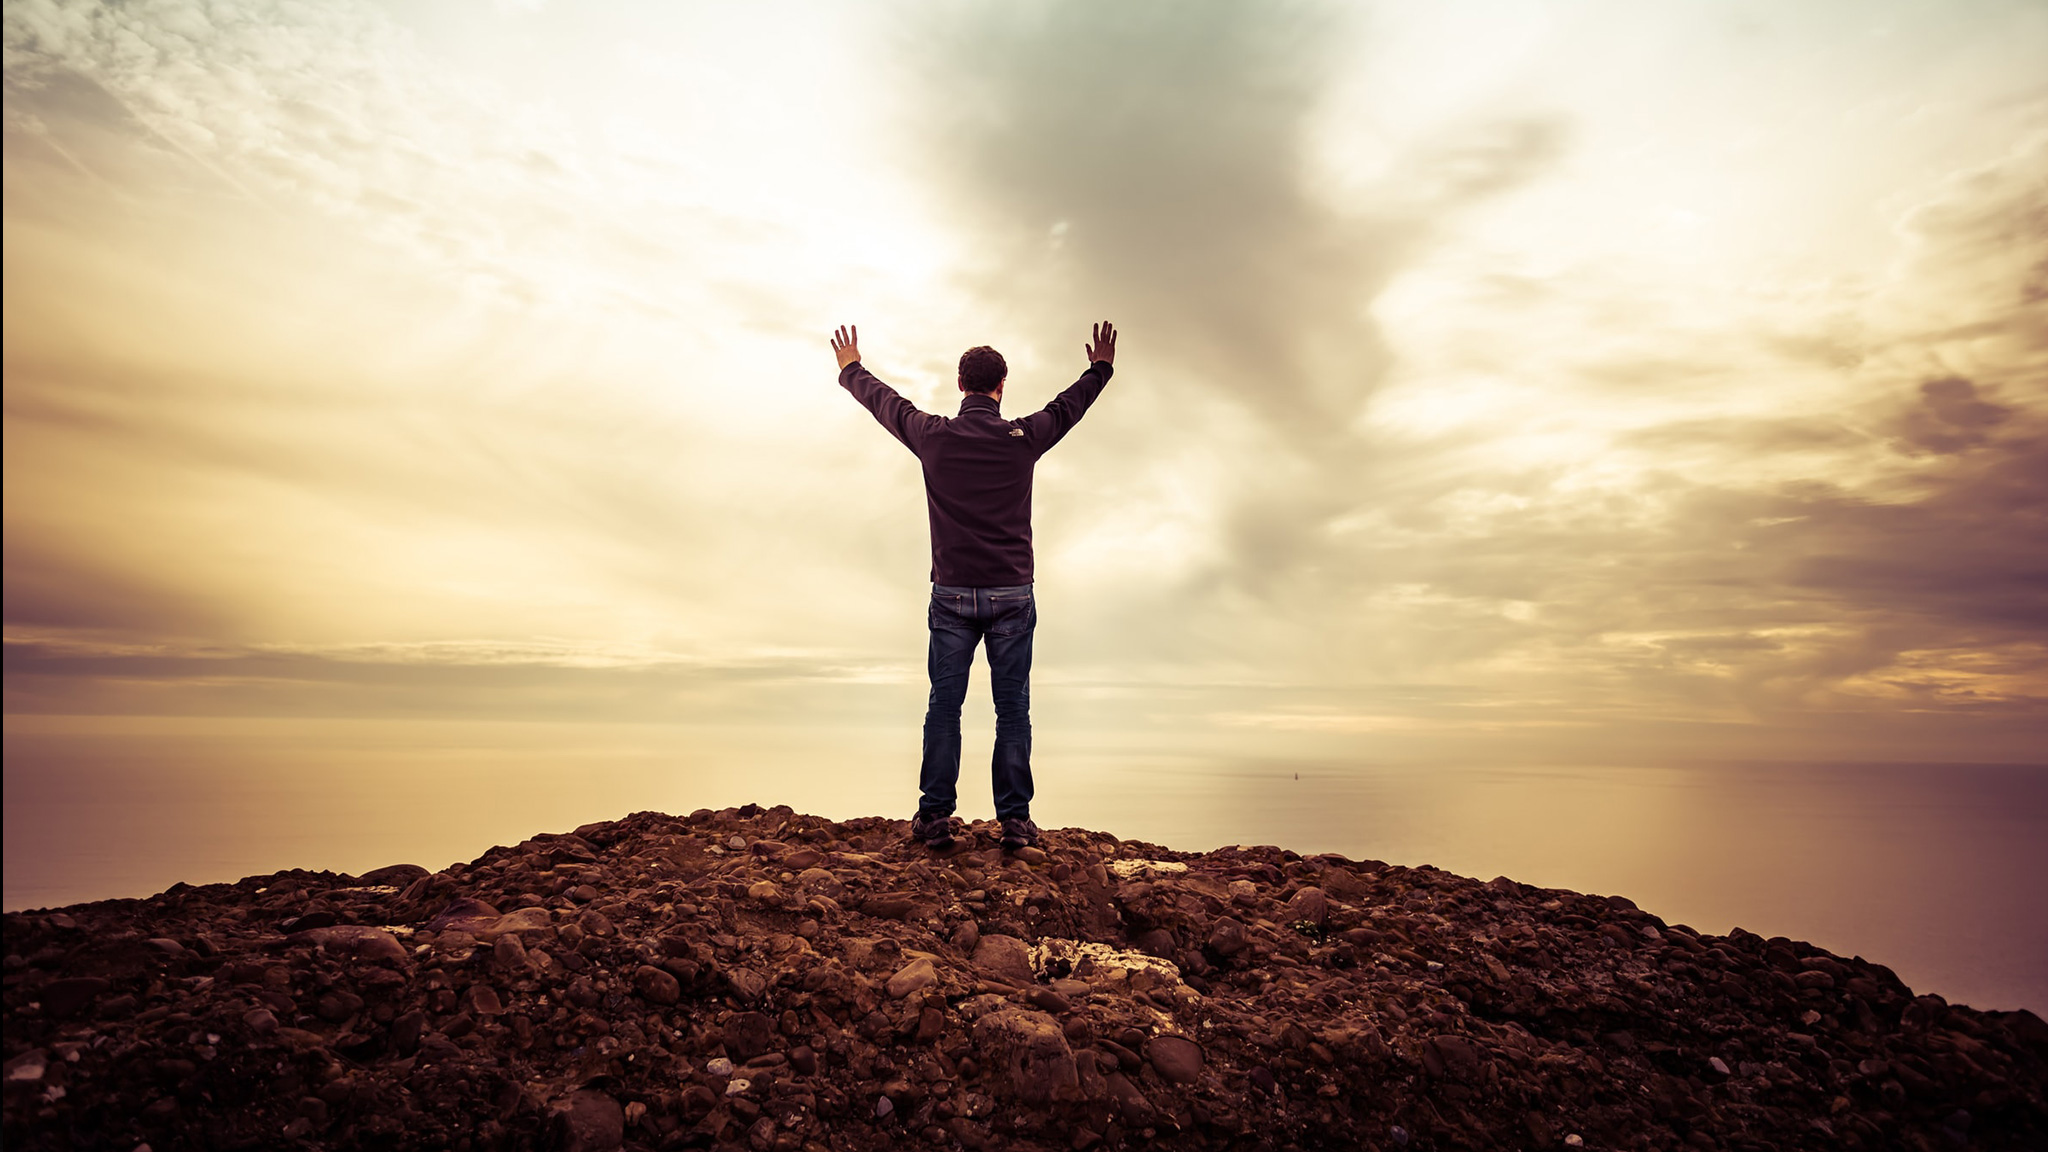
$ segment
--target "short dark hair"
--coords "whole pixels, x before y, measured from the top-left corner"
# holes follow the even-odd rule
[[[1007,375],[1007,363],[999,352],[988,346],[977,346],[964,352],[959,362],[959,381],[964,390],[982,394],[992,393],[1002,385]]]

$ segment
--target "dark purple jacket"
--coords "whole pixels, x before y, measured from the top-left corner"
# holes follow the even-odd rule
[[[963,396],[958,416],[950,419],[922,412],[856,361],[841,369],[839,381],[872,413],[879,423],[919,457],[925,477],[933,559],[933,583],[969,587],[999,587],[1031,584],[1035,575],[1030,516],[1034,463],[1077,423],[1113,374],[1110,363],[1098,361],[1041,411],[1016,420],[1003,420],[995,398],[971,393]]]

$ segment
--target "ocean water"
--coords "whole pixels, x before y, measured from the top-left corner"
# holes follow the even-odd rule
[[[1084,826],[1188,850],[1258,842],[1626,897],[1667,920],[1718,934],[1734,927],[1799,939],[1889,965],[1913,988],[1977,1007],[2048,1012],[2048,765],[1751,762],[1593,765],[1402,763],[1343,758],[1255,759],[1196,750],[1154,756],[1111,747],[1046,750],[1041,741],[1036,814],[1044,826]],[[108,719],[8,716],[5,738],[4,908],[14,910],[157,893],[174,882],[207,883],[294,867],[354,872],[401,861],[436,868],[530,836],[647,809],[674,812],[755,802],[840,818],[874,813],[907,816],[914,803],[914,736],[896,730],[461,722]],[[986,771],[971,755],[961,785],[964,817],[990,816]]]

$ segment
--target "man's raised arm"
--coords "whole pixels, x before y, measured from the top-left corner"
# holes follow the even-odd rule
[[[840,326],[833,335],[831,342],[839,367],[839,383],[867,408],[879,423],[915,454],[925,433],[937,418],[920,411],[906,399],[865,369],[858,346],[857,326]]]
[[[1019,422],[1039,454],[1051,448],[1079,421],[1101,392],[1112,375],[1117,335],[1111,322],[1105,321],[1092,329],[1093,343],[1084,345],[1084,352],[1090,362],[1088,368],[1076,382],[1063,391],[1042,410],[1025,418]]]

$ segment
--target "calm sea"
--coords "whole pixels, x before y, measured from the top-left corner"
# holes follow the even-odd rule
[[[1983,1008],[2048,1010],[2048,765],[1761,763],[1618,765],[1410,764],[1068,750],[1049,756],[1041,743],[1036,814],[1045,826],[1085,826],[1189,850],[1259,842],[1627,897],[1666,919],[1718,934],[1734,927],[1796,938],[1889,965],[1913,988]],[[210,883],[293,867],[355,872],[398,861],[438,867],[535,833],[650,809],[674,812],[755,802],[832,816],[910,813],[915,770],[901,733],[452,722],[83,719],[8,716],[5,738],[4,906],[8,911],[154,893],[175,882]],[[989,816],[985,763],[969,755],[962,816]]]

